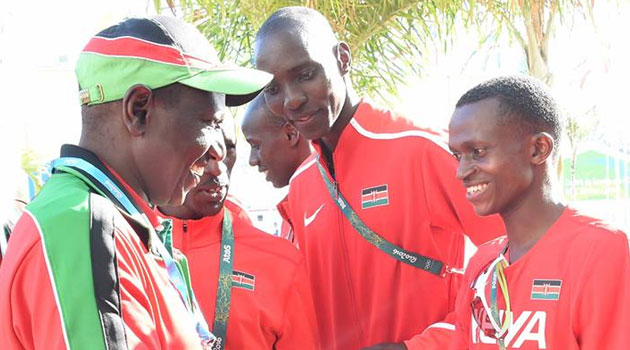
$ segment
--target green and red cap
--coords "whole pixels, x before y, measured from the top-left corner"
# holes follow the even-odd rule
[[[192,25],[174,17],[161,16],[146,18],[130,18],[100,32],[91,39],[81,53],[75,69],[80,88],[79,97],[82,105],[93,105],[122,99],[129,88],[137,84],[142,84],[152,89],[156,89],[175,83],[179,83],[201,90],[225,94],[227,106],[236,106],[249,102],[273,78],[270,74],[257,70],[221,63],[216,52],[205,37]]]

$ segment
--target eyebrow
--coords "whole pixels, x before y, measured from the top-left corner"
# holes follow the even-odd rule
[[[457,148],[465,150],[465,149],[473,147],[476,140],[466,140],[466,141],[462,143],[457,145],[458,146]],[[451,153],[455,152],[454,146],[452,146],[450,142],[447,145]]]
[[[303,69],[314,65],[318,66],[319,65],[318,63],[314,61],[309,59],[307,62],[304,62],[296,66],[295,66],[288,70],[292,73],[294,73]]]

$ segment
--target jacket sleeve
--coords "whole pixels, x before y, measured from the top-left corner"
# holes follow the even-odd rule
[[[468,344],[469,330],[471,319],[470,310],[469,289],[463,284],[457,299],[457,305],[455,311],[447,315],[444,321],[433,324],[426,328],[421,334],[417,335],[405,342],[408,350],[468,350]]]
[[[470,318],[468,296],[468,283],[463,282],[468,280],[469,276],[459,274],[452,276],[451,291],[449,295],[451,312],[440,322],[435,323],[429,326],[419,334],[404,342],[408,350],[442,350],[446,349],[455,350],[460,350],[467,349],[465,342],[467,331],[464,326],[469,325],[464,322]]]
[[[485,217],[481,217],[476,214],[473,207],[465,198],[466,191],[461,181],[456,179],[457,162],[450,152],[430,142],[425,148],[422,158],[422,169],[426,196],[434,223],[449,230],[465,234],[477,246],[485,242],[505,234],[505,228],[501,219],[497,214]]]
[[[408,350],[441,350],[448,349],[455,335],[455,314],[451,313],[441,322],[435,323],[426,328],[423,332],[404,342]]]
[[[0,316],[0,338],[7,349],[66,349],[66,344],[64,338],[61,318],[58,310],[43,253],[41,242],[37,242],[15,269],[0,269],[0,280],[3,285],[0,294],[0,308],[2,312]],[[11,267],[11,257],[9,253],[5,262]]]
[[[282,323],[282,330],[276,343],[275,350],[281,350],[297,349],[306,350],[313,350],[320,349],[315,313],[304,260],[303,257],[296,266],[292,281],[285,295],[284,317]]]
[[[581,350],[612,349],[623,349],[628,348],[630,341],[630,333],[628,329],[630,322],[630,262],[630,254],[626,235],[620,232],[611,239],[601,240],[591,243],[592,248],[590,256],[585,257],[583,266],[582,281],[578,284],[579,288],[573,300],[575,315],[572,326]]]

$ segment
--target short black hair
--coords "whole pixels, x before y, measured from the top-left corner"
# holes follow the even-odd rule
[[[107,122],[115,114],[119,112],[122,99],[111,101],[105,103],[92,105],[81,105],[82,125],[82,134],[87,135],[104,134],[103,123]],[[174,83],[163,87],[152,89],[154,96],[160,99],[167,109],[172,109],[177,107],[183,93],[188,89],[193,89],[179,83]]]
[[[529,133],[548,132],[552,137],[556,145],[555,151],[559,150],[559,145],[562,132],[562,124],[559,109],[547,86],[537,79],[525,76],[505,76],[489,80],[474,87],[461,96],[456,104],[457,108],[483,100],[493,98],[497,99],[499,103],[499,115],[503,123],[516,121],[520,123],[524,131]]]
[[[257,41],[271,33],[281,30],[291,30],[299,35],[303,35],[308,32],[315,33],[318,35],[327,35],[335,41],[338,41],[326,17],[316,10],[306,7],[294,6],[280,8],[269,16],[262,25],[256,34],[255,41]]]
[[[120,110],[121,100],[117,100],[104,103],[92,105],[81,105],[82,127],[82,132],[81,130],[82,137],[88,137],[104,136],[108,130],[104,126],[113,116],[116,110]]]

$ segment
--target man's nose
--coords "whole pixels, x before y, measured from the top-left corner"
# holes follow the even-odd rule
[[[259,161],[256,150],[252,147],[250,151],[248,162],[250,166],[255,167],[253,166],[258,166],[260,162]]]
[[[290,87],[286,89],[285,98],[285,108],[293,111],[298,110],[306,101],[306,96],[301,90]]]
[[[459,161],[456,176],[458,180],[463,181],[472,174],[474,173],[475,169],[475,165],[470,162],[468,158],[469,157],[462,156]]]
[[[204,170],[204,174],[209,174],[214,177],[218,178],[227,173],[227,167],[223,161],[218,161],[214,159],[210,158]]]
[[[213,139],[210,144],[207,155],[209,159],[215,161],[220,162],[224,160],[226,155],[226,147],[223,139],[223,135],[221,133],[217,133],[219,137]]]

